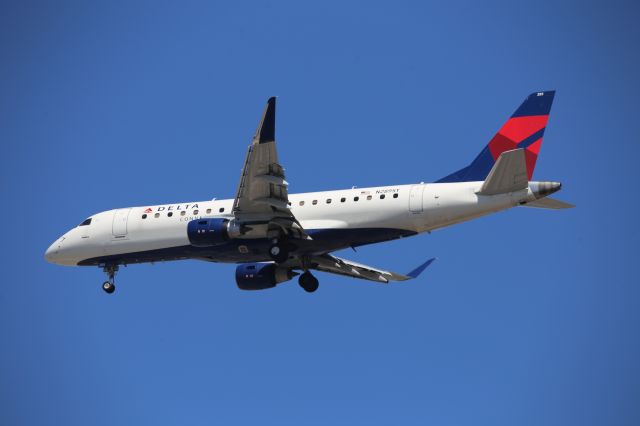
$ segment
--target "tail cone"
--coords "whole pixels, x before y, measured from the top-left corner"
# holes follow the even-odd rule
[[[559,182],[530,182],[529,186],[532,192],[537,199],[543,198],[560,190],[563,185]]]

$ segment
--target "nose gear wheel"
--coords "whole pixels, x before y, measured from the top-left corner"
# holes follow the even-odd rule
[[[119,268],[118,265],[113,264],[109,264],[104,266],[103,271],[108,274],[108,279],[102,285],[102,289],[108,294],[112,294],[115,290],[115,275]]]

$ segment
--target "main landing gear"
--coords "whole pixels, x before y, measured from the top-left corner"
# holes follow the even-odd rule
[[[287,261],[289,257],[289,253],[287,249],[285,244],[277,238],[272,239],[272,244],[269,248],[269,254],[272,259],[277,263],[283,263]]]
[[[311,293],[316,291],[319,287],[319,283],[318,279],[313,276],[309,271],[306,271],[302,274],[301,274],[298,281],[300,286],[307,292]]]
[[[108,276],[108,280],[102,284],[102,289],[108,294],[112,294],[115,290],[115,275],[118,270],[118,265],[105,265],[103,270]]]

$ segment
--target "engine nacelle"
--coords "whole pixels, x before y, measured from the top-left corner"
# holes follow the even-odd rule
[[[189,221],[187,228],[187,233],[190,244],[196,247],[208,247],[222,244],[241,235],[240,227],[235,221],[221,218],[207,218]]]
[[[236,280],[238,287],[242,290],[261,290],[275,287],[278,284],[292,279],[296,274],[290,269],[276,265],[275,263],[247,263],[238,265],[236,269]]]

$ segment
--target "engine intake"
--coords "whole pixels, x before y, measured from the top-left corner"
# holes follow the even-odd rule
[[[192,246],[199,247],[208,247],[222,244],[241,235],[240,226],[235,221],[221,218],[210,218],[206,219],[201,219],[193,220],[188,223],[187,230],[188,238]]]
[[[244,290],[262,290],[275,287],[279,283],[291,280],[294,276],[298,274],[287,268],[279,266],[273,263],[248,263],[238,265],[236,269],[236,282],[239,289]]]

